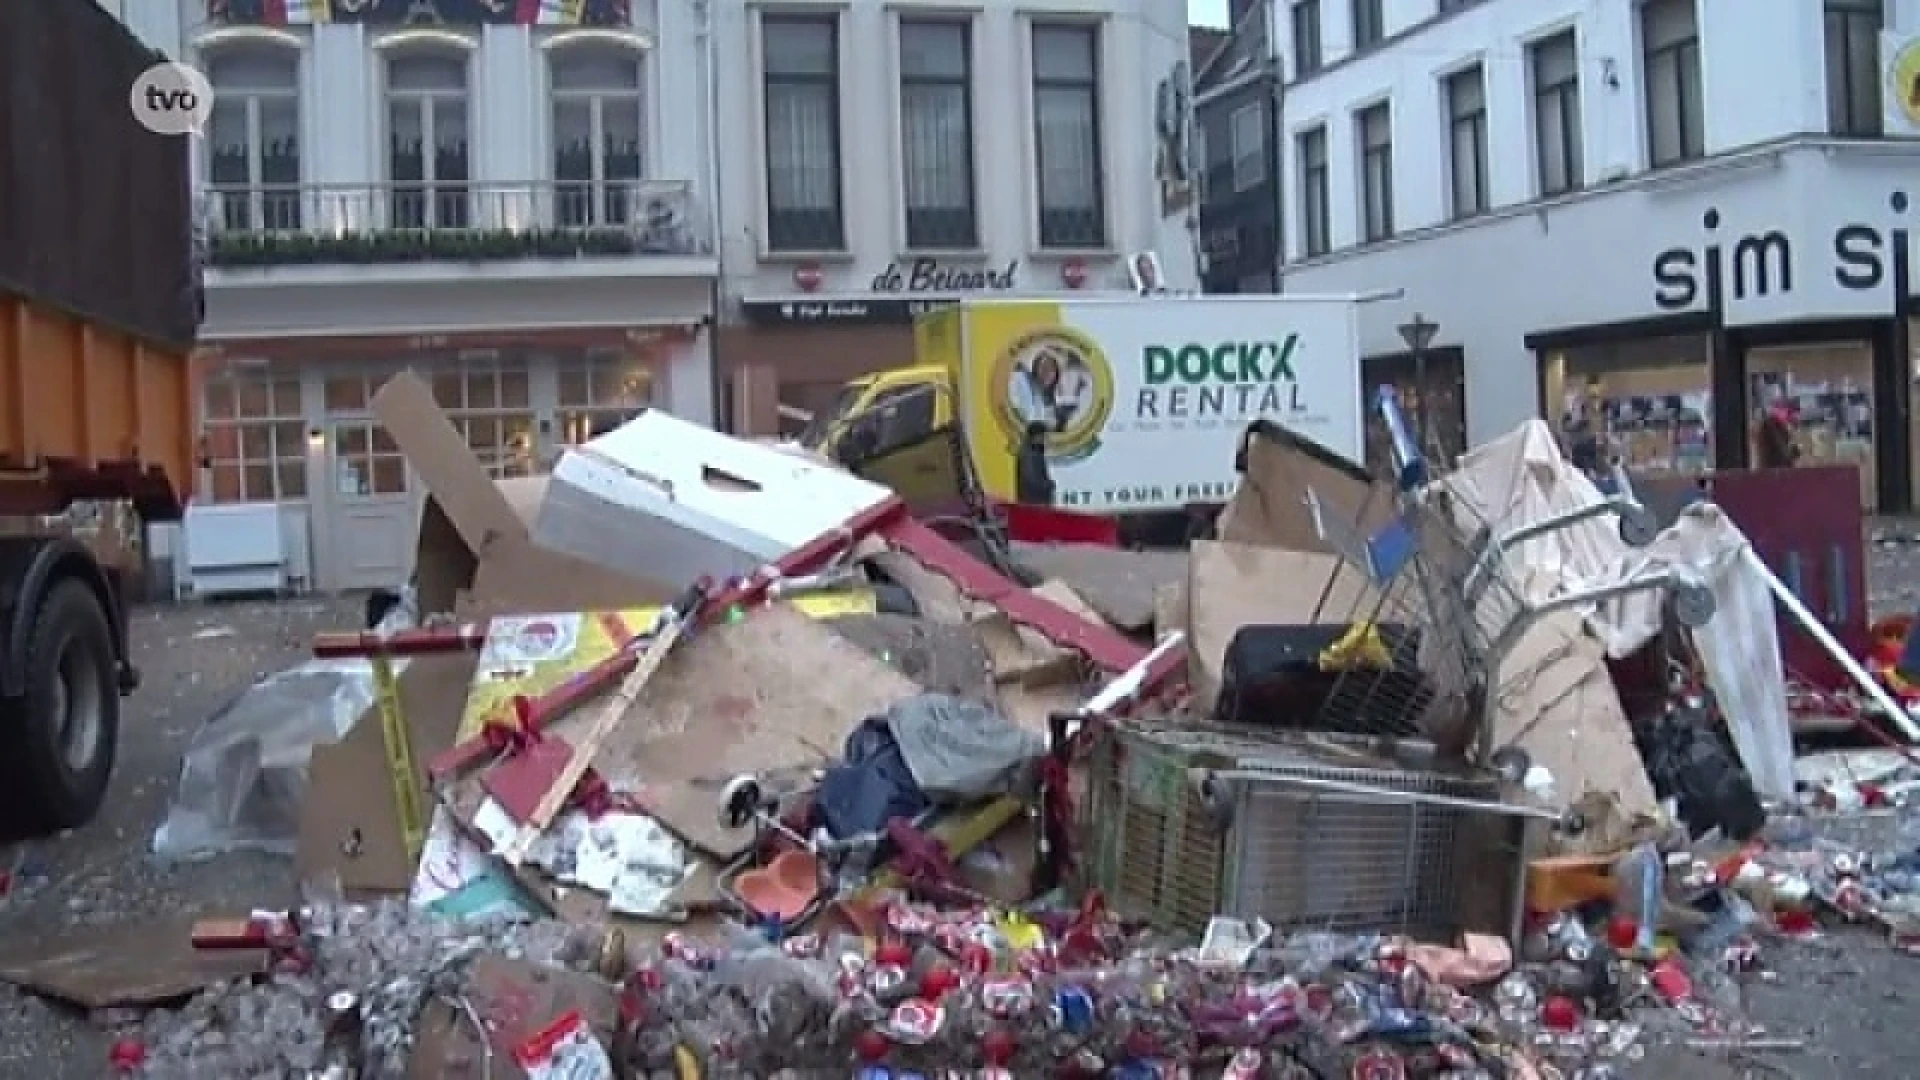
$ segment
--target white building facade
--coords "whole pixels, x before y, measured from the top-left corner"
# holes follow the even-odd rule
[[[1537,413],[1582,432],[1604,427],[1639,468],[1688,471],[1747,463],[1756,414],[1783,403],[1793,406],[1804,461],[1858,463],[1867,502],[1895,510],[1915,501],[1915,312],[1912,241],[1920,183],[1920,0],[1272,0],[1277,58],[1286,72],[1282,112],[1284,291],[1299,293],[1399,293],[1368,307],[1362,347],[1370,356],[1405,358],[1400,327],[1418,313],[1438,326],[1433,358],[1460,381],[1423,388],[1465,412],[1459,420],[1478,441]]]
[[[391,585],[407,573],[423,490],[368,409],[369,395],[398,370],[418,371],[481,460],[500,476],[542,471],[562,447],[653,405],[701,422],[715,421],[712,316],[719,264],[713,245],[707,6],[635,0],[102,0],[149,44],[204,71],[216,91],[210,123],[195,147],[209,248],[200,378],[204,449],[195,502],[203,506],[278,505],[287,586],[335,589]]]
[[[910,360],[912,312],[971,292],[1066,293],[1130,288],[1128,264],[1143,251],[1155,254],[1168,289],[1197,287],[1186,0],[850,0],[840,3],[729,0],[716,9],[718,159],[724,293],[719,351],[729,415],[741,432],[774,432],[782,411],[824,405],[841,380]]]

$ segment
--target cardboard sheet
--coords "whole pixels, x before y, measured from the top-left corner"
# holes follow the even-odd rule
[[[750,834],[720,828],[717,797],[728,779],[740,773],[769,774],[820,767],[839,755],[847,733],[862,719],[920,691],[920,687],[873,656],[789,606],[777,603],[736,622],[708,628],[671,654],[592,764],[613,790],[629,792],[664,825],[707,856],[723,860],[744,851]],[[454,814],[471,827],[482,801],[481,772],[457,780],[444,794]],[[597,711],[592,701],[547,729],[550,737],[573,741],[592,723]],[[570,911],[604,916],[604,899],[579,889],[565,897]],[[533,879],[551,903],[560,898],[550,885]]]
[[[1372,590],[1357,571],[1330,555],[1200,540],[1191,547],[1188,591],[1188,671],[1198,705],[1210,710],[1220,688],[1223,658],[1236,630],[1248,625],[1344,623],[1358,611],[1373,611]]]
[[[1275,427],[1249,436],[1245,442],[1242,481],[1216,523],[1216,536],[1227,543],[1330,553],[1332,549],[1319,537],[1309,506],[1309,491],[1326,511],[1355,526],[1364,536],[1390,521],[1394,507],[1391,490],[1369,477],[1363,468],[1312,442]]]
[[[192,918],[173,918],[109,928],[85,927],[46,936],[17,935],[0,946],[0,979],[82,1008],[147,1007],[175,1001],[219,983],[265,973],[270,960],[265,950],[196,951],[191,942]]]
[[[337,877],[341,887],[351,894],[406,892],[413,880],[415,867],[405,852],[378,714],[370,708],[338,744],[314,747],[309,766],[308,794],[303,803],[295,871],[303,883]],[[422,771],[434,756],[451,746],[477,663],[473,653],[416,657],[398,678],[400,704],[411,728],[414,761]],[[418,779],[423,793],[428,789],[424,771]]]
[[[1653,813],[1657,804],[1620,701],[1605,665],[1602,645],[1585,629],[1578,613],[1562,612],[1544,617],[1525,632],[1500,666],[1494,702],[1494,748],[1514,745],[1528,751],[1534,764],[1546,768],[1554,778],[1553,806],[1564,809],[1591,792],[1611,795],[1627,815]]]

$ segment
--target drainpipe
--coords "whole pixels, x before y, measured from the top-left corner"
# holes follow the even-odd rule
[[[1286,261],[1287,237],[1285,227],[1285,203],[1287,199],[1287,185],[1281,171],[1283,166],[1282,140],[1285,136],[1283,120],[1284,91],[1277,58],[1269,54],[1264,60],[1263,80],[1268,99],[1269,136],[1266,150],[1269,182],[1272,194],[1274,221],[1274,249],[1271,256],[1270,272],[1275,294],[1284,293],[1283,267]],[[1272,39],[1269,34],[1269,52]]]
[[[709,226],[716,264],[711,290],[710,315],[708,323],[710,400],[714,404],[714,429],[731,433],[733,427],[732,418],[725,409],[727,398],[724,389],[720,327],[725,303],[724,276],[724,219],[719,146],[717,49],[713,0],[694,0],[693,9],[700,19],[700,36],[706,88],[703,112],[705,129],[703,141],[707,160],[707,196],[710,201]]]

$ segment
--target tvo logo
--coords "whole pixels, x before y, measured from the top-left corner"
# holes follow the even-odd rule
[[[214,91],[204,74],[189,65],[167,62],[146,69],[132,84],[129,100],[134,117],[147,130],[160,135],[197,135],[204,131],[213,107]]]

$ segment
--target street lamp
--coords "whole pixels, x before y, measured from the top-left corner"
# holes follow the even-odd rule
[[[1423,454],[1430,449],[1430,412],[1427,364],[1427,353],[1439,327],[1420,313],[1416,313],[1410,321],[1402,324],[1397,328],[1400,335],[1412,354],[1417,391],[1419,395],[1417,417],[1418,440]]]

